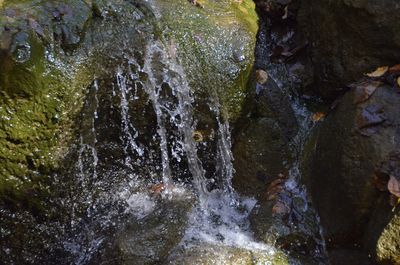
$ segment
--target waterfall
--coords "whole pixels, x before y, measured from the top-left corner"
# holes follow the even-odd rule
[[[215,88],[210,97],[208,105],[211,112],[214,116],[216,126],[216,154],[215,158],[216,168],[214,173],[220,180],[221,186],[211,190],[206,186],[209,181],[205,176],[206,172],[198,154],[198,144],[194,138],[195,127],[197,123],[194,113],[193,105],[196,101],[193,90],[189,85],[183,68],[172,54],[167,52],[162,43],[154,42],[146,48],[145,59],[142,66],[133,58],[128,58],[128,68],[134,69],[147,77],[140,79],[137,74],[123,72],[121,67],[117,72],[117,83],[121,96],[121,102],[123,138],[127,139],[125,149],[130,148],[136,150],[138,145],[135,140],[142,133],[136,130],[134,134],[130,134],[134,125],[130,124],[129,109],[127,100],[134,89],[135,83],[141,83],[155,114],[157,123],[157,135],[159,139],[159,150],[161,154],[162,172],[162,182],[166,188],[165,193],[173,200],[173,187],[181,184],[175,183],[173,179],[181,179],[171,167],[171,156],[175,157],[179,160],[185,160],[192,179],[191,183],[197,198],[197,205],[190,214],[188,227],[181,245],[188,248],[197,242],[205,242],[217,244],[225,244],[253,250],[272,251],[270,247],[254,241],[249,228],[248,216],[256,201],[250,198],[241,198],[234,190],[232,186],[232,180],[234,172],[231,145],[231,134],[228,119],[223,116],[223,112]],[[143,215],[136,213],[141,219],[156,207],[149,197],[142,193],[134,193],[127,199],[133,210],[143,210]],[[163,87],[166,83],[171,92],[165,98]],[[147,152],[144,145],[141,155],[138,151],[136,154],[140,156]],[[172,124],[172,128],[167,127],[168,122]],[[172,133],[178,134],[171,138]],[[132,157],[125,160],[132,161]],[[131,81],[126,80],[128,75]],[[170,132],[174,128],[176,132]],[[175,153],[174,149],[179,149]]]
[[[78,235],[63,244],[76,256],[76,264],[85,264],[100,247],[104,239],[101,235],[95,237],[96,223],[105,231],[120,225],[116,222],[121,214],[115,209],[105,215],[100,211],[104,205],[119,205],[119,201],[124,202],[124,214],[132,216],[134,223],[158,213],[158,209],[166,202],[178,204],[194,197],[193,207],[187,210],[187,227],[182,227],[183,233],[179,247],[185,249],[201,244],[221,245],[265,253],[269,255],[274,253],[274,249],[270,246],[255,241],[250,230],[249,215],[256,203],[256,199],[240,197],[232,188],[232,179],[234,174],[230,124],[224,113],[216,88],[210,88],[206,101],[213,123],[215,135],[207,148],[215,168],[206,168],[199,154],[199,145],[203,145],[194,138],[198,123],[195,110],[198,99],[193,88],[189,85],[184,68],[177,60],[172,52],[166,48],[163,43],[155,41],[148,45],[142,55],[144,60],[140,61],[134,56],[126,55],[125,61],[117,66],[113,78],[105,81],[94,80],[89,94],[82,121],[82,131],[77,152],[76,173],[82,188],[82,199],[87,207],[87,217],[94,220],[77,219],[75,227],[82,226],[86,227]],[[103,161],[105,155],[100,147],[110,141],[118,142],[121,150],[121,167],[115,173],[116,168]],[[113,134],[109,140],[106,131],[96,131],[96,121],[104,115],[104,110],[118,114],[115,121],[117,140]],[[159,195],[151,193],[152,185],[163,187]],[[103,185],[108,185],[108,191],[94,195],[93,190],[103,190]],[[140,119],[145,111],[151,120],[145,121]],[[104,106],[105,98],[110,102],[111,106]],[[96,138],[98,133],[102,134],[101,141]],[[109,179],[103,182],[105,174]],[[115,159],[112,155],[109,159]]]

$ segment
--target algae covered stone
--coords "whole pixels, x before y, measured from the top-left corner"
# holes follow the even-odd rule
[[[73,128],[73,121],[82,106],[85,88],[89,86],[95,73],[102,74],[115,71],[115,66],[118,62],[109,63],[109,68],[102,63],[103,58],[110,58],[123,51],[144,48],[139,42],[151,41],[137,38],[124,43],[123,38],[135,35],[128,32],[136,30],[162,40],[169,54],[184,66],[185,73],[195,93],[203,95],[204,101],[220,101],[226,118],[235,119],[240,111],[248,75],[252,65],[254,44],[257,27],[257,19],[252,1],[248,0],[239,3],[235,1],[223,1],[219,2],[207,1],[202,2],[203,9],[196,8],[187,1],[154,1],[149,4],[138,2],[140,8],[123,1],[54,1],[46,3],[34,1],[4,1],[1,11],[0,30],[1,64],[0,84],[2,97],[0,105],[1,124],[0,137],[0,190],[12,189],[26,185],[31,186],[39,179],[55,170],[60,159],[67,149],[67,143]],[[132,17],[136,18],[129,24]]]
[[[254,59],[255,38],[258,28],[257,16],[254,3],[249,0],[239,2],[230,0],[218,1],[199,1],[204,8],[199,8],[187,1],[167,0],[169,1],[154,1],[156,13],[160,15],[160,29],[172,56],[176,56],[178,60],[184,67],[185,73],[195,93],[202,95],[207,94],[210,101],[221,99],[219,104],[223,105],[226,118],[234,121],[240,113],[244,98],[248,79]]]

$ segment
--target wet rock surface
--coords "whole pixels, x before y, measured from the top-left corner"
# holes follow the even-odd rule
[[[300,27],[310,44],[309,49],[314,68],[315,80],[315,89],[318,95],[328,98],[333,98],[341,94],[344,86],[357,80],[367,73],[379,66],[396,64],[400,59],[399,48],[400,42],[399,3],[394,0],[377,1],[349,0],[332,1],[326,0],[321,1],[303,0],[299,12],[298,19]]]
[[[288,4],[292,1],[255,1],[261,18],[256,51],[255,78],[254,82],[249,84],[249,89],[242,119],[237,123],[233,148],[236,173],[233,182],[236,189],[243,194],[256,197],[258,202],[250,214],[250,224],[256,238],[283,251],[292,264],[326,264],[327,262],[323,239],[320,234],[318,222],[316,215],[300,182],[302,172],[298,172],[296,162],[310,123],[310,113],[305,110],[296,93],[303,90],[307,86],[306,81],[310,74],[300,70],[307,61],[303,55],[304,43],[302,37],[296,33],[295,15],[297,8],[295,3]],[[298,75],[294,75],[292,71],[286,70],[299,67]]]
[[[309,185],[312,197],[319,213],[326,237],[331,248],[344,247],[355,250],[360,249],[372,255],[376,255],[374,247],[368,247],[378,242],[364,237],[369,233],[383,233],[383,228],[372,217],[375,210],[383,208],[379,216],[383,220],[392,215],[390,209],[390,195],[387,189],[390,174],[394,174],[397,162],[393,152],[399,148],[399,122],[396,114],[400,101],[400,94],[397,87],[380,84],[368,100],[361,102],[357,100],[360,87],[366,88],[375,82],[364,80],[352,86],[351,90],[345,94],[338,106],[329,114],[324,123],[317,128],[306,152],[311,158],[309,177]]]
[[[141,185],[145,187],[171,180],[187,184],[189,190],[195,186],[194,171],[199,172],[197,149],[207,171],[206,177],[210,179],[210,189],[224,184],[223,167],[216,168],[222,157],[217,152],[218,141],[227,137],[222,126],[230,120],[234,121],[240,112],[246,83],[253,60],[253,53],[257,22],[252,1],[215,3],[211,1],[202,2],[202,10],[185,1],[154,1],[150,3],[135,1],[62,1],[41,2],[32,1],[2,1],[0,34],[1,60],[0,82],[2,98],[0,105],[1,122],[0,138],[1,250],[1,262],[23,264],[87,264],[116,259],[131,265],[136,256],[129,248],[133,243],[139,247],[141,241],[148,241],[155,249],[148,248],[139,263],[160,261],[179,242],[187,212],[182,209],[190,203],[165,205],[144,223],[138,223],[126,227],[130,195]],[[164,223],[167,228],[172,219],[179,223],[173,228],[164,230],[157,225]],[[194,129],[202,132],[203,138],[197,142],[192,139]],[[159,231],[163,240],[156,242]],[[143,234],[135,240],[137,230]],[[115,257],[115,245],[119,254]],[[155,234],[148,233],[152,228]]]
[[[262,252],[240,249],[234,247],[215,245],[204,245],[191,248],[184,253],[178,251],[171,256],[169,261],[164,264],[201,264],[205,265],[212,264],[256,264],[268,264],[281,265],[290,264],[288,258],[282,253],[274,253],[272,252],[268,254]]]
[[[98,262],[103,262],[109,260],[107,264],[146,264],[163,263],[168,257],[172,249],[179,244],[185,234],[186,224],[191,207],[194,203],[194,198],[189,196],[181,196],[181,198],[174,198],[173,202],[167,199],[161,200],[153,206],[155,210],[137,221],[134,215],[131,222],[127,224],[116,236],[115,246]],[[110,256],[115,256],[115,259],[110,259]]]
[[[359,78],[376,67],[399,63],[399,4],[394,0],[374,1],[352,0],[259,0],[255,1],[260,18],[254,66],[253,53],[257,21],[252,1],[69,1],[0,1],[0,231],[0,261],[9,264],[328,264],[325,247],[326,241],[331,264],[398,264],[400,257],[399,189],[400,173],[399,66],[386,67],[383,74],[371,73],[369,78]],[[180,183],[187,195],[168,193],[175,188],[172,183]],[[239,193],[256,199],[242,198],[232,190],[233,158],[235,171],[234,186]],[[330,106],[322,104],[318,98],[336,101]]]

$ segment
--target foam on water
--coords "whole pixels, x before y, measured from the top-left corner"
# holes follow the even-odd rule
[[[125,211],[130,213],[134,215],[137,219],[141,219],[145,217],[151,213],[154,209],[156,205],[156,204],[153,199],[148,195],[150,194],[142,193],[134,193],[129,196],[126,200],[128,206]]]
[[[222,117],[221,108],[217,96],[210,98],[209,108],[215,115],[215,120],[218,127],[216,134],[217,140],[216,173],[222,181],[222,186],[217,189],[210,191],[206,188],[207,181],[205,177],[205,171],[197,153],[197,144],[193,138],[195,122],[192,105],[195,101],[183,69],[174,57],[169,56],[161,43],[156,42],[147,47],[145,60],[142,68],[132,57],[128,62],[148,76],[144,87],[157,118],[157,131],[160,142],[159,146],[162,160],[162,180],[166,188],[161,194],[163,200],[181,200],[182,196],[192,193],[192,188],[172,182],[170,165],[171,159],[170,155],[178,160],[185,159],[193,179],[193,186],[197,202],[189,217],[187,230],[181,244],[185,249],[200,244],[217,244],[273,254],[273,247],[255,241],[250,231],[248,217],[257,200],[250,198],[240,198],[232,188],[233,166],[233,156],[231,150],[231,134],[228,121]],[[128,206],[126,210],[139,219],[143,218],[149,214],[157,207],[157,203],[147,191],[129,193],[129,189],[121,194]],[[118,83],[119,89],[122,94],[123,116],[127,117],[127,104],[128,92],[132,93],[133,90],[125,79],[123,72],[118,70]],[[162,83],[167,83],[171,88],[172,96],[177,99],[173,104],[169,101],[163,100],[160,95]],[[179,132],[181,138],[175,139],[167,138],[167,129],[165,125],[168,118]],[[128,129],[128,118],[123,121],[124,132],[128,134],[126,138],[134,140]],[[163,68],[160,73],[156,71],[157,67]]]
[[[231,196],[227,196],[223,191],[215,191],[210,193],[204,205],[199,205],[194,209],[189,218],[189,225],[182,243],[183,246],[189,248],[199,244],[206,243],[216,244],[230,246],[255,251],[265,251],[273,255],[273,248],[263,243],[255,241],[250,231],[248,217],[251,211],[256,204],[256,200],[251,198],[245,198],[240,200],[232,200]]]

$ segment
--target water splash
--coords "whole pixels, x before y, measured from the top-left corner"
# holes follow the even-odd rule
[[[139,147],[139,146],[136,142],[136,138],[138,137],[138,133],[134,127],[131,122],[130,112],[128,99],[131,92],[132,88],[129,84],[127,79],[123,73],[121,68],[116,70],[116,74],[117,86],[120,92],[120,100],[121,118],[122,134],[121,138],[123,139],[124,145],[125,161],[125,165],[133,171],[131,156],[129,152],[136,153],[140,156],[143,156],[144,152],[143,148]],[[115,93],[114,89],[112,93]]]

